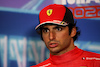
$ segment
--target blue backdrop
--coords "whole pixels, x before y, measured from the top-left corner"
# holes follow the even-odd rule
[[[76,22],[77,20],[77,25],[81,31],[81,34],[77,41],[75,41],[75,45],[84,50],[91,51],[91,52],[100,53],[100,16],[100,1],[98,0],[93,0],[95,1],[89,0],[58,0],[60,1],[54,0],[17,0],[12,1],[10,0],[1,0],[0,3],[0,67],[28,67],[39,63],[45,60],[49,57],[49,51],[45,46],[44,42],[41,41],[40,36],[36,33],[35,28],[38,23],[39,23],[38,19],[38,15],[41,9],[46,6],[50,4],[54,4],[54,3],[58,4],[62,4],[68,7],[72,10],[75,20]]]

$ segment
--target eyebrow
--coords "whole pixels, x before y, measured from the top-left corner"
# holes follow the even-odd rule
[[[64,27],[63,28],[67,26],[63,26],[57,25],[54,27],[52,28],[54,29],[62,27],[60,28]],[[42,31],[44,29],[48,29],[50,28],[44,27],[42,27]]]
[[[43,28],[45,27],[41,28],[41,30],[46,30],[50,28]]]
[[[59,28],[64,28],[66,26],[62,26],[58,25],[54,27],[54,29]]]

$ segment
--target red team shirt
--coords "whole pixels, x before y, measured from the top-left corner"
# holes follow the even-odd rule
[[[31,66],[32,67],[100,67],[100,54],[97,54],[95,53],[82,50],[77,47],[74,48],[74,49],[70,51],[58,56],[54,55],[51,55],[50,53],[50,57],[46,60],[44,62],[37,64],[39,65]]]

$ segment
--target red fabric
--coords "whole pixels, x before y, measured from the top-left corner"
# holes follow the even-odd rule
[[[54,4],[50,5],[41,10],[40,15],[39,13],[40,24],[44,22],[56,20],[62,21],[64,17],[66,10],[64,6],[63,5],[59,5]],[[49,17],[47,14],[47,10],[48,10],[51,9],[52,11],[51,15]]]
[[[47,23],[54,23],[54,24],[59,24],[62,25],[62,21],[63,21],[65,15],[66,9],[65,6],[62,5],[58,5],[58,4],[51,4],[51,5],[49,5],[44,8],[40,11],[40,13],[39,13],[39,21],[40,21],[40,24],[38,26],[37,25],[35,29],[38,29],[42,25]],[[63,24],[64,26],[65,24]],[[67,24],[67,25],[69,25]],[[69,15],[69,14],[68,14]],[[64,23],[65,23],[65,22]]]
[[[76,48],[66,53],[59,56],[51,55],[50,53],[50,58],[39,64],[34,66],[30,66],[33,67],[100,67],[100,54],[97,54],[95,53],[82,50],[76,47]]]

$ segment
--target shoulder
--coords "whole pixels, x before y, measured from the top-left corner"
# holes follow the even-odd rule
[[[50,60],[48,59],[36,65],[30,67],[37,67],[46,65],[50,65]]]
[[[94,53],[95,52],[84,51],[83,49],[83,54],[82,55],[85,59],[86,60],[93,61],[100,64],[100,54]]]
[[[85,62],[93,64],[95,67],[100,67],[100,54],[92,52],[86,51],[83,50],[83,52],[81,56],[83,61],[84,59],[85,61]]]
[[[100,54],[96,53],[83,50],[83,55],[88,56],[100,57]]]

